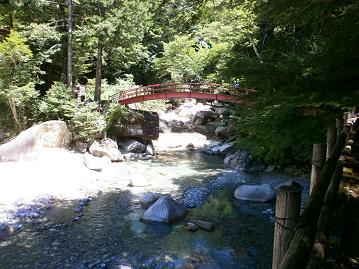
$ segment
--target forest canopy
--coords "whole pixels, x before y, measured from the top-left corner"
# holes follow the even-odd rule
[[[256,88],[253,105],[238,107],[234,117],[239,132],[247,135],[238,142],[251,149],[253,153],[271,163],[283,165],[308,162],[313,142],[324,142],[324,130],[345,108],[354,105],[358,97],[359,87],[359,1],[315,0],[294,1],[286,0],[157,0],[3,0],[0,5],[0,129],[6,130],[11,135],[39,121],[57,118],[68,120],[82,139],[87,139],[99,131],[90,123],[103,116],[95,105],[124,85],[143,85],[166,82],[187,82],[197,80],[208,82],[231,83],[238,80],[243,88]],[[78,83],[92,85],[89,101],[94,103],[86,106],[76,101],[72,88]],[[317,109],[318,115],[304,118],[299,111],[304,108]],[[79,124],[88,121],[85,132]]]

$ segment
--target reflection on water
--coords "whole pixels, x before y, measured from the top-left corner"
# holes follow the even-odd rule
[[[66,223],[59,228],[49,228],[38,232],[39,222],[25,224],[22,232],[0,245],[0,268],[120,268],[119,265],[128,266],[127,268],[167,268],[183,263],[185,259],[197,253],[195,257],[205,257],[221,264],[221,268],[271,268],[271,262],[273,235],[273,225],[263,211],[274,207],[274,203],[253,203],[236,201],[233,197],[234,186],[229,186],[224,189],[216,191],[201,208],[194,209],[187,215],[186,219],[199,219],[213,221],[216,227],[212,233],[200,230],[194,233],[188,232],[184,227],[184,222],[180,222],[173,225],[141,223],[138,219],[144,211],[138,203],[138,197],[129,191],[116,190],[102,194],[84,208],[83,216],[77,221],[73,222],[75,203],[64,205],[50,211],[46,219],[46,223]],[[222,162],[218,159],[209,160],[207,156],[197,153],[180,153],[180,157],[167,155],[158,159],[146,164],[159,167],[191,165],[192,169],[216,171],[222,167]],[[201,181],[210,181],[209,175],[203,175]],[[237,264],[229,263],[230,257],[234,257]],[[186,187],[191,184],[189,175]],[[233,173],[228,173],[228,177],[234,177]],[[198,255],[198,245],[202,254]],[[226,177],[224,172],[220,177]],[[162,267],[155,265],[162,263]]]

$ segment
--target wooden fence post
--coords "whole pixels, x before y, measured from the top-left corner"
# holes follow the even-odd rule
[[[326,160],[328,160],[336,142],[337,132],[335,127],[328,127],[327,130],[327,141],[326,156]]]
[[[275,216],[275,226],[274,239],[273,252],[272,269],[279,269],[282,260],[294,236],[295,232],[294,230],[297,223],[300,215],[301,201],[301,194],[302,190],[299,184],[292,182],[292,185],[284,185],[278,188],[277,193],[276,207]]]
[[[336,118],[336,124],[337,136],[338,138],[339,134],[342,130],[344,126],[344,117],[342,118]]]
[[[312,165],[311,175],[310,190],[310,194],[316,185],[319,178],[320,173],[325,163],[326,153],[326,148],[325,144],[314,144],[313,146]]]

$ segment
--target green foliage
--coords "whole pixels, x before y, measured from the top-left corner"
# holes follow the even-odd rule
[[[85,105],[83,104],[78,104],[76,108],[72,113],[71,118],[69,122],[69,126],[74,136],[75,140],[87,141],[88,142],[93,140],[96,138],[102,137],[104,133],[103,133],[106,128],[106,122],[104,116],[98,111],[98,107],[97,103],[90,103]]]
[[[123,106],[124,105],[119,105],[115,103],[110,103],[110,104],[106,111],[106,119],[107,129],[109,130],[117,123],[119,119],[123,119],[129,116],[130,112],[127,107]]]
[[[255,104],[244,107],[238,107],[236,115],[237,127],[239,133],[246,134],[245,138],[240,138],[239,143],[243,146],[252,150],[255,155],[263,159],[268,163],[280,165],[290,165],[297,164],[301,165],[309,163],[311,157],[312,147],[314,143],[325,143],[326,127],[335,125],[335,118],[342,116],[342,107],[334,103],[330,104],[326,103],[308,103],[303,100],[303,96],[294,96],[292,97],[285,97],[262,100]],[[306,109],[317,111],[318,116],[303,116],[302,111]]]
[[[136,87],[136,86],[133,80],[133,76],[129,74],[125,74],[123,78],[116,78],[114,84],[110,84],[107,80],[108,79],[103,79],[101,83],[102,87],[101,86],[102,90],[101,99],[107,101],[111,101],[113,97],[117,98],[118,94],[121,90],[124,90]],[[89,79],[87,85],[86,84],[87,90],[87,96],[91,98],[94,94],[95,90],[95,79]]]
[[[36,103],[33,109],[35,112],[37,106],[37,112],[34,116],[34,121],[40,122],[42,121],[59,119],[67,122],[71,131],[72,131],[75,140],[90,141],[102,135],[106,127],[105,117],[99,112],[99,106],[95,103],[85,103],[77,102],[72,92],[69,91],[63,83],[55,83],[52,87],[42,99],[40,102]]]
[[[34,67],[29,64],[29,62],[32,57],[32,53],[29,47],[25,44],[26,39],[22,37],[16,31],[12,31],[8,37],[6,38],[4,42],[0,43],[0,103],[6,104],[10,108],[14,122],[16,123],[15,127],[19,132],[26,123],[25,110],[26,106],[32,99],[36,98],[38,94],[35,90],[34,80],[31,75],[31,72]]]

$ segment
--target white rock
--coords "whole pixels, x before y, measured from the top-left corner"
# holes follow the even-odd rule
[[[36,125],[22,132],[16,137],[7,143],[0,146],[0,162],[16,161],[25,160],[34,160],[38,158],[41,154],[44,148],[60,148],[65,147],[69,145],[71,141],[71,134],[68,129],[66,123],[62,121],[49,121],[38,125]]]
[[[96,171],[101,172],[106,165],[112,162],[110,158],[106,156],[100,157],[96,157],[88,153],[85,153],[83,156],[85,165],[88,169]]]
[[[267,184],[263,184],[261,185],[242,185],[236,189],[234,195],[236,199],[243,200],[247,200],[261,202],[268,202],[274,199],[275,197],[275,192],[273,188],[269,185]]]
[[[119,150],[116,142],[108,138],[104,139],[100,142],[100,143],[96,141],[95,140],[91,146],[90,145],[89,151],[93,156],[97,157],[101,157],[105,156],[109,157],[112,161],[116,162],[117,161],[123,161],[124,158]]]

